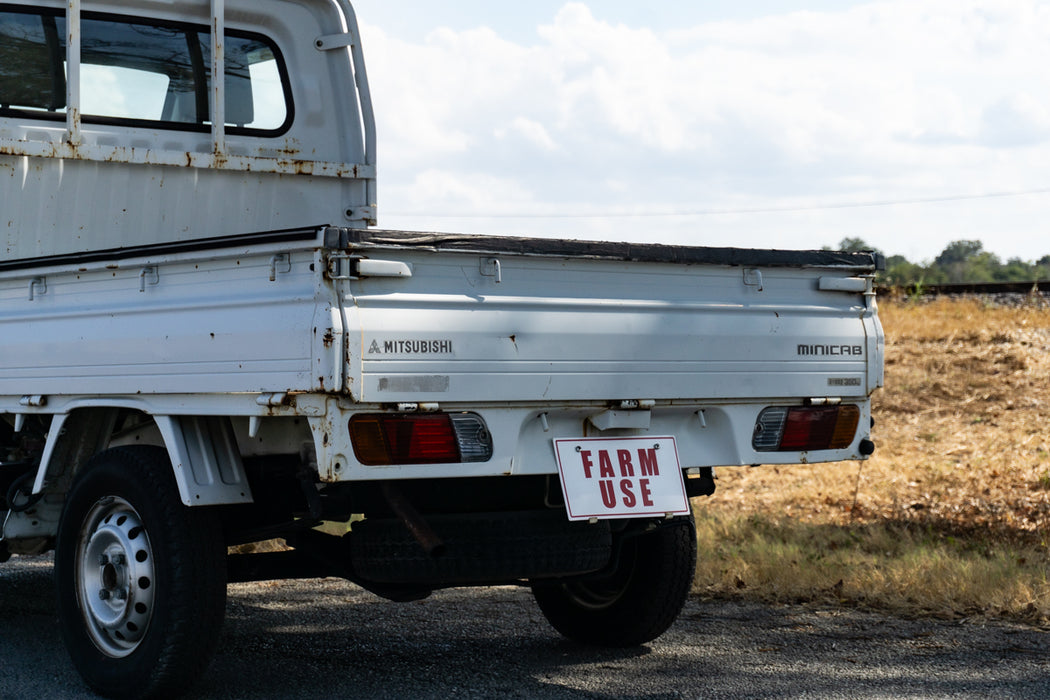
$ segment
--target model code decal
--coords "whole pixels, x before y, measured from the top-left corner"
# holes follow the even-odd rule
[[[554,443],[569,520],[663,516],[669,513],[680,514],[688,513],[689,509],[674,437],[641,437],[609,439],[557,439]]]
[[[368,351],[369,354],[387,354],[446,355],[454,353],[452,340],[383,340],[373,339]]]
[[[797,347],[797,356],[863,356],[863,345],[831,345],[809,344],[799,344]]]

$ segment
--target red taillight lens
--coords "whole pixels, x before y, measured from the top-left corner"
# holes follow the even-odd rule
[[[402,415],[365,414],[353,416],[348,424],[356,457],[361,463],[367,465],[419,464],[460,462],[458,445],[452,422],[448,414],[422,415]]]
[[[859,408],[854,405],[825,407],[771,407],[764,410],[757,421],[753,441],[754,448],[759,451],[807,451],[848,448],[855,438],[860,416]]]
[[[428,464],[488,461],[492,455],[492,440],[484,421],[479,415],[471,413],[437,414],[357,414],[349,420],[349,432],[356,457],[362,464],[372,466],[410,464]]]
[[[786,451],[808,450],[813,449],[812,445],[826,445],[830,443],[830,438],[837,420],[838,408],[812,409],[800,409],[796,408],[788,411],[784,432],[780,444],[780,449]]]

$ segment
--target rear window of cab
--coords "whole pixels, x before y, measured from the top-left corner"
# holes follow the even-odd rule
[[[211,42],[209,26],[157,21],[84,12],[81,19],[81,118],[84,123],[118,124],[206,132],[210,130]],[[0,4],[0,116],[18,115],[41,119],[65,120],[66,110],[66,21],[63,12]],[[226,133],[276,137],[288,131],[293,114],[286,64],[274,42],[256,33],[227,30],[224,36]]]

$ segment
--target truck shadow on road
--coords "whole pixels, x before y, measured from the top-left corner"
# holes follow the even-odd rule
[[[594,649],[563,640],[546,622],[526,590],[509,587],[441,591],[428,600],[400,604],[383,601],[344,581],[287,582],[257,586],[232,585],[222,649],[211,674],[254,675],[250,688],[219,695],[217,684],[203,690],[201,697],[313,697],[377,698],[382,697],[624,697],[623,693],[607,693],[605,686],[609,673],[619,673],[653,653],[649,646],[629,649]],[[564,676],[576,677],[567,685]]]
[[[673,629],[649,646],[624,650],[587,647],[563,640],[547,625],[526,589],[507,587],[442,591],[427,600],[401,604],[385,602],[344,581],[328,579],[230,585],[226,624],[217,656],[189,698],[434,698],[443,697],[626,698],[847,696],[852,697],[1050,697],[1050,635],[1034,628],[993,623],[904,620],[852,610],[762,606],[692,599]],[[16,559],[0,566],[0,694],[5,698],[91,698],[66,657],[55,621],[50,561]]]

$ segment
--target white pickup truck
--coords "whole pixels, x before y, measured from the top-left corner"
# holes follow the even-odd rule
[[[648,643],[672,624],[691,586],[697,552],[689,498],[712,493],[714,466],[861,460],[870,454],[870,395],[882,382],[883,339],[871,283],[879,261],[872,254],[666,246],[376,230],[374,118],[354,12],[347,0],[12,0],[0,5],[0,560],[54,550],[60,628],[75,666],[94,690],[109,697],[144,697],[178,693],[200,674],[218,640],[228,581],[339,575],[391,600],[418,599],[441,587],[514,583],[531,586],[541,610],[558,631],[577,641],[614,646]],[[239,545],[280,538],[288,547],[254,554]]]

